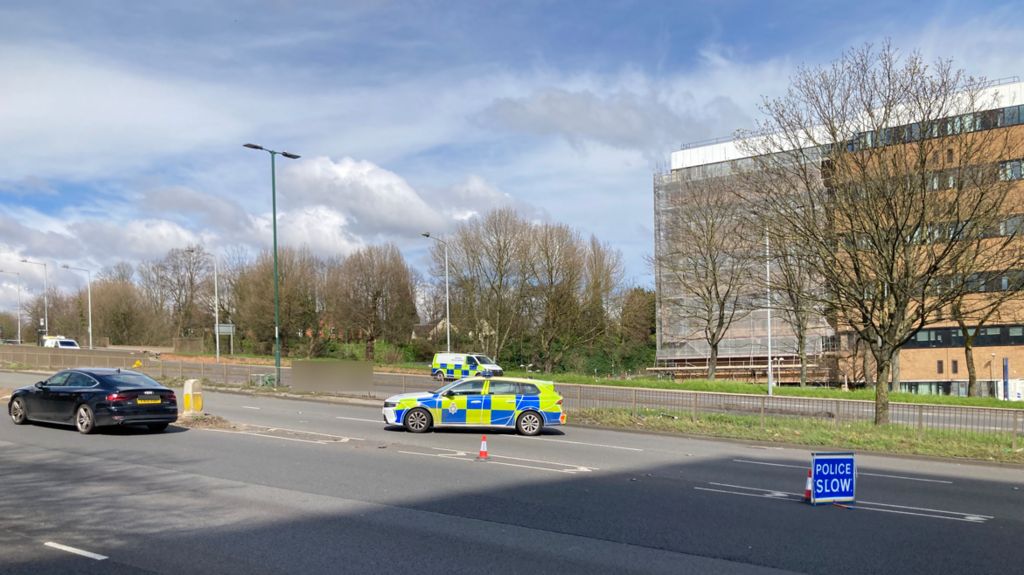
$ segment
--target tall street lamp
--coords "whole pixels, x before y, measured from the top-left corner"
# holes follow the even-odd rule
[[[49,335],[48,328],[48,268],[46,263],[31,261],[27,259],[22,259],[21,262],[36,265],[41,265],[44,269],[44,335]]]
[[[300,155],[282,151],[280,152],[268,149],[256,144],[247,143],[242,146],[250,149],[266,151],[271,155],[272,206],[273,240],[274,309],[275,319],[275,360],[276,376],[275,385],[281,385],[281,364],[279,294],[278,260],[276,208],[276,182],[275,159],[278,154],[289,159],[299,159]]]
[[[0,273],[4,273],[17,276],[18,278],[18,307],[17,318],[18,322],[17,329],[17,338],[19,346],[22,342],[22,335],[21,331],[22,323],[22,306],[21,283],[21,273],[8,271],[0,269]]]
[[[771,318],[771,300],[770,267],[770,255],[769,230],[766,223],[765,230],[766,277],[767,315],[767,364],[768,368],[767,375],[767,387],[769,396],[773,396],[773,388],[772,351]]]
[[[435,240],[444,246],[445,274],[446,304],[446,314],[445,318],[446,326],[446,349],[449,353],[451,351],[450,344],[450,319],[449,296],[449,277],[448,254],[448,244],[446,241],[436,237],[431,236],[430,232],[427,232],[420,234],[424,237]]]
[[[93,335],[92,312],[91,289],[91,271],[87,269],[70,266],[65,264],[61,267],[65,269],[86,272],[88,279],[87,289],[88,299],[88,325],[89,345],[89,349],[93,350]]]

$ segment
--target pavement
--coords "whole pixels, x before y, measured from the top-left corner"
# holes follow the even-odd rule
[[[45,425],[14,426],[8,417],[0,419],[0,573],[377,573],[394,571],[520,573],[1003,573],[1024,562],[1024,472],[1019,468],[904,458],[858,455],[858,502],[851,507],[811,506],[801,501],[810,451],[575,427],[550,428],[540,438],[525,438],[501,431],[487,430],[489,461],[476,462],[482,431],[458,430],[415,435],[383,424],[379,408],[207,392],[204,409],[245,427],[225,430],[172,428],[161,435],[124,427],[85,437],[70,428]],[[0,373],[0,388],[33,383],[34,375]]]

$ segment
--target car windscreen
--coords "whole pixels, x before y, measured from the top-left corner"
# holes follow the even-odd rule
[[[60,341],[59,344],[60,347],[78,348],[79,347],[76,342],[68,341]]]
[[[496,363],[493,360],[486,356],[480,355],[476,355],[478,356],[475,356],[478,362],[482,364],[492,364]]]
[[[160,384],[146,375],[135,373],[113,373],[100,376],[98,378],[107,383],[122,388],[134,387],[139,388],[160,387]]]

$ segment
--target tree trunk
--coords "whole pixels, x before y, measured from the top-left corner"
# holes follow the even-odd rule
[[[863,376],[865,385],[871,386],[875,385],[875,380],[871,378],[870,361],[869,355],[867,350],[865,349],[863,359]]]
[[[876,396],[875,407],[875,418],[874,423],[877,425],[889,424],[889,408],[888,387],[890,372],[890,360],[883,360],[878,367],[876,374],[875,385]]]
[[[711,346],[710,351],[710,355],[708,361],[708,371],[707,375],[708,379],[713,380],[716,378],[716,372],[718,352],[717,344]]]
[[[968,375],[968,397],[979,397],[980,391],[977,379],[976,369],[973,352],[973,337],[967,336],[964,343],[965,359]]]
[[[365,355],[366,361],[373,362],[375,358],[374,359],[375,347],[375,340],[372,336],[367,338],[365,349]]]
[[[900,351],[896,350],[892,360],[892,376],[891,378],[892,384],[889,390],[897,394],[900,390],[900,379],[901,375],[900,360]]]
[[[800,376],[799,384],[801,388],[806,387],[807,373],[807,366],[806,343],[805,339],[802,335],[798,335],[798,353],[800,364]]]

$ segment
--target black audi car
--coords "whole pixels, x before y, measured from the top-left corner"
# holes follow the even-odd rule
[[[116,425],[144,425],[154,432],[161,432],[178,418],[176,393],[142,373],[123,369],[97,368],[77,368],[60,371],[48,379],[14,391],[9,401],[8,409],[13,422],[20,425],[32,421],[74,425],[83,434],[92,433],[97,427]]]

